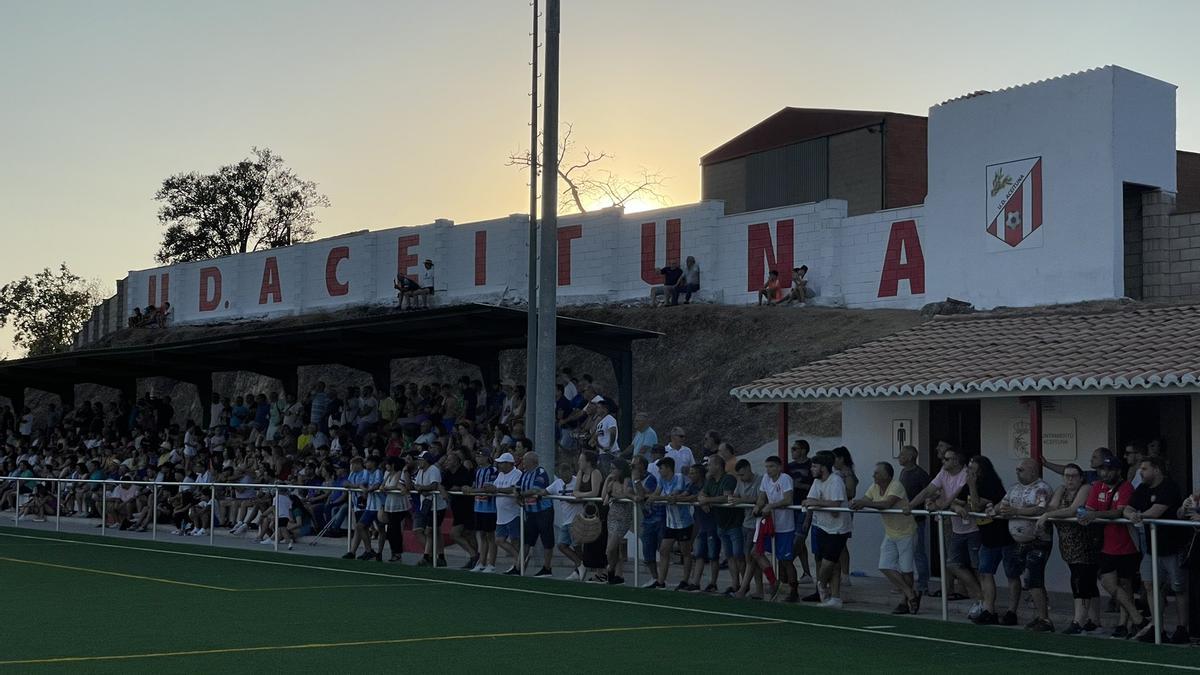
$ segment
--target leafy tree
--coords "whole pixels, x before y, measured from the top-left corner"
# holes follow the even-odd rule
[[[270,149],[253,148],[251,156],[231,165],[223,166],[212,174],[182,173],[166,178],[154,198],[160,202],[159,220],[166,228],[156,259],[162,263],[186,262],[277,247],[311,240],[317,220],[315,208],[329,206],[328,198],[317,191],[316,183],[302,180]]]
[[[603,151],[594,152],[585,146],[580,152],[573,137],[573,125],[566,123],[558,148],[558,175],[562,185],[559,197],[559,207],[565,212],[587,212],[587,205],[602,203],[607,207],[624,205],[635,197],[661,203],[668,202],[662,190],[667,179],[659,172],[641,169],[638,176],[631,178],[620,176],[600,166],[606,160],[613,159],[613,155]],[[508,155],[506,165],[516,167],[527,172],[532,163],[528,150]]]
[[[70,272],[66,264],[61,263],[56,274],[48,268],[33,276],[26,276],[0,287],[0,328],[11,324],[15,330],[14,345],[26,350],[29,356],[35,356],[63,352],[71,349],[73,337],[90,317],[93,306],[102,301],[98,283],[86,280]]]

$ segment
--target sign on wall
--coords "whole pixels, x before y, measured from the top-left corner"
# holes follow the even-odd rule
[[[1032,235],[1042,226],[1043,210],[1042,157],[1033,157],[986,166],[987,209],[986,214],[986,233],[1006,246],[1000,250],[1021,246],[1041,246],[1041,238],[1031,239]]]
[[[1075,461],[1077,457],[1076,419],[1061,417],[1044,417],[1042,421],[1042,453],[1044,458],[1056,462]],[[1011,418],[1008,427],[1008,447],[1010,456],[1019,460],[1031,457],[1031,432],[1030,421],[1025,418]]]

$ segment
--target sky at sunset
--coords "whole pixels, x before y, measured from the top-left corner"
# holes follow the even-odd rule
[[[526,210],[526,176],[505,164],[505,156],[527,146],[530,7],[524,0],[462,0],[455,2],[224,2],[0,0],[0,283],[64,261],[80,274],[102,280],[108,293],[127,270],[151,267],[160,234],[153,195],[162,178],[181,171],[208,171],[246,156],[252,146],[269,146],[331,198],[332,207],[321,212],[318,236],[451,219],[462,223]],[[699,199],[698,156],[784,106],[861,109],[926,114],[929,105],[977,89],[996,88],[1114,63],[1178,85],[1178,147],[1200,151],[1200,39],[1200,2],[884,2],[563,0],[561,113],[582,143],[615,155],[608,168],[623,174],[645,167],[670,177],[663,191],[676,204]]]

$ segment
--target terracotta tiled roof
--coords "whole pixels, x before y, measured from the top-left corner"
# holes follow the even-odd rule
[[[730,393],[743,402],[862,398],[926,398],[1072,391],[1119,391],[1192,387],[1200,385],[1200,306],[1167,306],[1092,313],[1034,312],[1024,314],[937,318],[917,327],[733,389]]]

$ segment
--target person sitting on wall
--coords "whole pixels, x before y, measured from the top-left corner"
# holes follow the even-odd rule
[[[758,305],[762,306],[765,300],[766,304],[770,305],[777,304],[781,299],[779,275],[777,270],[773,269],[769,271],[767,280],[763,287],[758,291]]]
[[[803,306],[808,298],[813,297],[813,293],[808,287],[808,283],[806,277],[808,270],[807,265],[803,265],[792,270],[792,276],[790,290],[782,297],[775,304],[791,304],[795,302]]]
[[[172,309],[169,302],[165,302],[159,307],[158,307],[152,315],[147,315],[146,322],[149,326],[160,328],[166,328],[171,315]]]
[[[406,299],[415,291],[419,289],[417,282],[407,276],[399,276],[394,283],[394,287],[397,292],[398,305],[400,309],[405,309]]]
[[[413,309],[414,298],[420,298],[421,307],[427,309],[429,298],[434,292],[434,262],[430,259],[425,259],[423,264],[425,269],[421,273],[421,279],[418,288],[406,294],[408,301],[408,309]]]
[[[662,295],[665,303],[669,300],[671,293],[683,278],[683,270],[676,263],[668,262],[666,266],[660,269],[660,273],[663,277],[664,283],[660,285],[653,286],[650,290],[650,300],[652,308],[657,306],[657,296]]]
[[[680,294],[684,295],[684,304],[689,304],[693,293],[697,292],[700,288],[700,269],[697,262],[693,256],[688,256],[682,276],[670,290],[669,300],[668,304],[674,306],[678,304],[678,298]]]
[[[140,307],[135,307],[134,312],[128,319],[128,328],[137,328],[144,325],[144,316]]]

